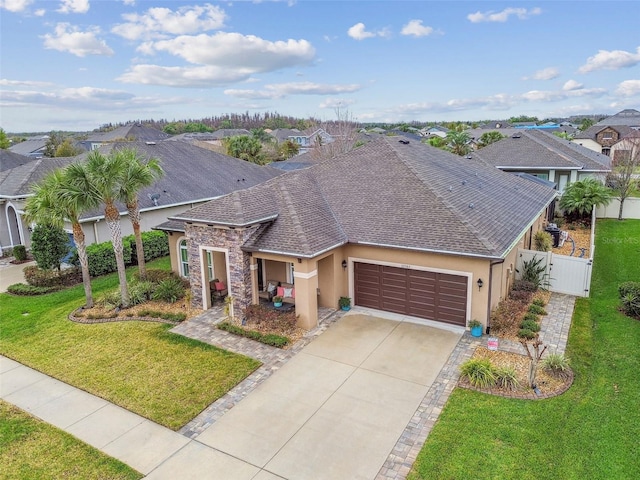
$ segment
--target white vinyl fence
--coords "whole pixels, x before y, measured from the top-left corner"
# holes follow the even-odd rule
[[[523,271],[524,263],[536,259],[542,259],[540,266],[544,266],[545,270],[543,274],[546,285],[549,291],[577,296],[588,297],[590,288],[592,268],[592,259],[588,258],[583,258],[538,251],[519,249],[516,268],[517,270],[517,278],[521,278],[521,272]]]
[[[623,219],[640,219],[640,198],[636,197],[630,197],[625,200],[623,208]],[[596,218],[618,218],[620,204],[620,200],[618,198],[614,198],[608,206],[599,206],[596,210]]]

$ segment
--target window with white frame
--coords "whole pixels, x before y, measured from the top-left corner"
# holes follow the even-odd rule
[[[188,252],[186,239],[182,239],[179,244],[179,250],[180,272],[181,276],[188,277],[189,275]]]
[[[207,264],[209,279],[212,280],[214,279],[213,260],[213,252],[208,250],[206,252]]]
[[[294,263],[288,263],[287,276],[287,283],[294,283]]]

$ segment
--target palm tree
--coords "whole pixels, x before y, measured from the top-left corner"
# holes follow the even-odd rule
[[[126,159],[123,155],[112,154],[105,156],[95,149],[87,157],[86,169],[87,175],[87,193],[95,200],[104,204],[105,221],[109,227],[116,261],[121,295],[122,307],[128,307],[130,302],[123,253],[123,244],[119,210],[116,206],[116,202],[119,198],[121,184],[124,173],[128,167]]]
[[[83,165],[78,164],[71,164],[65,170],[57,169],[50,173],[32,188],[33,195],[27,199],[25,210],[25,218],[30,222],[62,226],[66,218],[71,222],[73,230],[73,239],[76,246],[81,267],[87,309],[93,307],[93,301],[85,239],[85,235],[79,220],[81,213],[96,206],[92,196],[86,194],[86,190],[78,185],[72,178],[82,178],[85,174]]]
[[[559,203],[560,207],[570,219],[586,219],[591,213],[594,207],[601,205],[609,205],[612,196],[611,190],[594,178],[588,178],[572,183],[565,189]]]
[[[141,279],[146,279],[146,270],[143,246],[140,228],[140,215],[138,199],[138,192],[142,189],[151,185],[164,174],[158,160],[154,158],[149,159],[144,164],[136,149],[126,148],[113,153],[112,155],[121,157],[126,165],[119,188],[118,196],[119,200],[125,203],[133,229],[135,238],[137,259],[139,271],[139,275]]]
[[[448,132],[446,138],[448,142],[448,150],[453,153],[460,156],[464,156],[470,153],[472,149],[469,144],[470,140],[469,134],[465,132],[453,131],[453,130]]]

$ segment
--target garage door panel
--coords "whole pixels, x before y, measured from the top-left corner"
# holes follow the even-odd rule
[[[355,294],[354,304],[357,305],[459,325],[465,325],[466,319],[468,277],[435,272],[355,262],[354,266]]]

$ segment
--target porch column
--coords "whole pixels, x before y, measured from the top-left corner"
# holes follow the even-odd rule
[[[309,272],[299,271],[296,269],[294,273],[295,283],[295,308],[298,319],[298,325],[305,330],[310,330],[316,327],[318,322],[317,310],[318,306],[317,298],[318,278],[317,268]],[[315,266],[315,262],[306,261],[306,266]]]
[[[555,176],[556,172],[555,169],[550,169],[549,172],[548,176],[548,180],[551,182],[555,182]]]
[[[578,174],[577,170],[571,170],[570,173],[570,183],[573,183],[577,181],[578,175]]]
[[[250,260],[251,284],[251,304],[259,304],[258,287],[258,259],[251,255]]]

